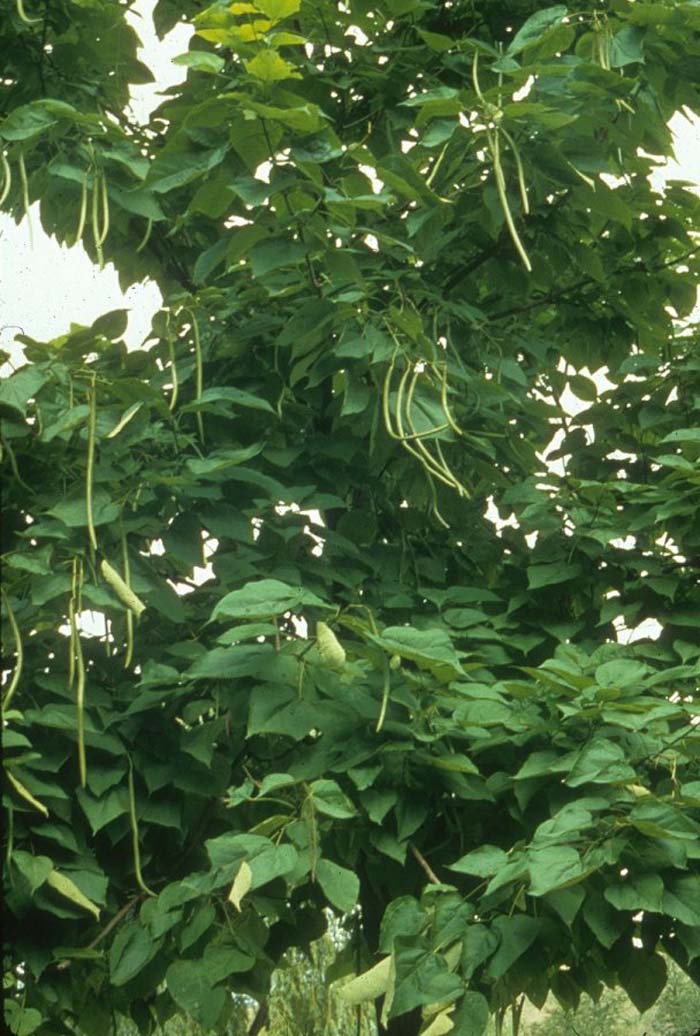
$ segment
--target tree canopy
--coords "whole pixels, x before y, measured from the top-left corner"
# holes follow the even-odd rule
[[[700,111],[700,5],[694,0],[585,0],[572,10],[520,0],[260,0],[203,6],[190,0],[156,0],[153,20],[161,37],[183,18],[194,25],[184,83],[170,89],[145,126],[129,113],[129,87],[149,81],[129,0],[16,0],[0,24],[2,207],[20,221],[37,201],[45,232],[117,268],[123,287],[151,277],[164,296],[143,349],[125,349],[126,312],[116,310],[45,343],[20,334],[27,362],[0,385],[5,516],[2,544],[8,1022],[15,1033],[104,1035],[121,1013],[147,1033],[178,1009],[210,1028],[225,1027],[233,990],[264,1002],[271,974],[287,947],[302,948],[323,930],[328,906],[352,929],[346,1002],[376,999],[380,1032],[480,1036],[490,1015],[553,995],[566,1007],[616,984],[644,1011],[665,987],[667,956],[700,981],[700,734],[695,726],[700,659],[700,360],[692,322],[700,265],[697,193],[678,180],[654,190],[649,175],[672,151],[668,119],[681,108]]]

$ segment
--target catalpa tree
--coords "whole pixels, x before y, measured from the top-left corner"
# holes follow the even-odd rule
[[[149,81],[128,1],[18,0],[3,14],[2,206],[20,221],[37,202],[45,232],[117,268],[123,287],[150,277],[164,296],[143,349],[126,351],[122,310],[45,343],[19,334],[27,361],[0,385],[5,492],[3,630],[8,1023],[14,1033],[103,1035],[125,1014],[146,1034],[177,1010],[223,1030],[237,992],[264,1004],[272,973],[287,947],[303,948],[323,930],[330,907],[352,932],[342,995],[352,1005],[375,999],[380,1033],[472,1036],[552,994],[566,1007],[616,984],[644,1011],[665,987],[667,957],[700,979],[700,734],[695,724],[700,663],[700,365],[692,314],[700,265],[697,194],[683,181],[653,189],[649,176],[671,151],[670,117],[700,107],[700,6],[693,0],[587,0],[572,10],[519,0],[254,0],[203,7],[192,0],[157,0],[153,17],[161,37],[183,18],[194,25],[182,84],[170,89],[145,126],[130,117],[129,87]]]

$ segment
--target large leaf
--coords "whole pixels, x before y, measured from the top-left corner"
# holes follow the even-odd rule
[[[232,591],[218,602],[212,614],[212,619],[230,618],[235,619],[260,619],[282,614],[288,611],[297,611],[306,606],[325,608],[330,607],[313,593],[301,587],[295,587],[274,579],[263,579],[247,583],[239,590]]]

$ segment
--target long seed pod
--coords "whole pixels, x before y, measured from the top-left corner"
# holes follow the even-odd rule
[[[0,205],[4,204],[10,192],[12,179],[11,167],[5,153],[0,151],[0,164],[2,168],[3,178],[2,188],[0,191]]]
[[[524,171],[519,151],[512,137],[504,127],[500,127],[500,131],[507,141],[513,154],[516,164],[518,181],[523,211],[527,216],[530,212],[529,202],[524,175]]]
[[[24,154],[20,150],[18,160],[18,166],[19,170],[23,209],[25,217],[27,220],[30,244],[33,248],[33,236],[31,220],[29,209],[29,205],[28,182]]]
[[[96,170],[93,176],[92,195],[91,218],[92,234],[96,252],[98,263],[100,270],[104,268],[104,258],[100,239],[99,216],[99,175]]]
[[[18,16],[26,25],[33,25],[41,23],[42,19],[36,18],[31,18],[27,15],[23,4],[23,0],[16,0],[16,8]]]
[[[78,597],[78,559],[74,556],[72,564],[72,579],[71,596],[69,600],[69,626],[70,630],[69,645],[69,657],[68,690],[71,691],[75,680],[75,671],[76,647],[75,640],[77,635],[76,616],[76,605]]]
[[[504,176],[500,160],[498,134],[493,135],[487,128],[486,134],[493,161],[494,175],[498,194],[505,220],[512,240],[525,267],[528,272],[532,272],[532,265],[514,223],[507,196]]]
[[[436,374],[441,377],[441,402],[442,408],[450,428],[460,437],[464,434],[452,415],[448,400],[447,362],[445,364],[441,374],[434,367]]]
[[[440,442],[436,439],[436,452],[437,450],[439,460],[445,471],[447,471],[453,479],[459,495],[467,499],[471,499],[471,494],[464,485],[464,484],[459,481],[447,464],[443,454]]]
[[[16,793],[46,817],[49,817],[49,811],[46,806],[39,802],[19,780],[6,768],[5,775],[9,783]]]
[[[80,786],[85,789],[86,783],[86,761],[84,731],[85,677],[85,671],[81,639],[74,616],[73,620],[75,631],[74,645],[75,649],[76,677],[77,736],[78,740],[78,758]]]
[[[429,472],[425,470],[426,475],[431,493],[432,501],[431,509],[436,519],[444,528],[449,529],[450,525],[444,518],[439,510],[436,487],[433,479]]]
[[[308,785],[304,785],[306,796],[302,808],[302,817],[306,824],[307,830],[309,847],[311,880],[316,881],[316,870],[319,852],[318,824],[316,818],[316,811],[312,792]]]
[[[131,665],[134,643],[134,639],[133,618],[134,614],[131,608],[127,606],[126,615],[126,633],[127,637],[126,650],[124,661],[124,667],[127,668]],[[122,555],[122,562],[126,586],[130,589],[130,567],[127,542],[123,527],[122,526],[121,531]]]
[[[20,680],[22,672],[24,656],[22,640],[18,625],[15,616],[4,588],[1,588],[2,598],[5,605],[13,637],[16,659],[14,670],[2,702],[3,710],[7,709],[14,695]]]
[[[14,845],[14,809],[11,802],[8,802],[8,814],[6,832],[6,844],[5,857],[6,867],[9,867],[12,857]]]
[[[414,430],[409,434],[404,435],[404,441],[410,440],[412,441],[432,437],[439,433],[448,429],[449,423],[444,423],[420,432]],[[410,384],[407,392],[405,408],[408,413],[412,404],[412,400],[420,373],[416,368],[414,368]],[[401,391],[401,398],[404,392]]]
[[[89,539],[92,550],[97,551],[97,539],[94,525],[93,504],[93,482],[96,427],[96,399],[95,374],[93,373],[88,394],[89,413],[87,435],[86,481],[85,485],[86,497],[86,515]]]
[[[394,369],[398,347],[393,352],[384,380],[382,395],[382,409],[385,427],[388,435],[393,439],[400,440],[401,436],[394,430],[390,412],[390,385]]]
[[[87,211],[88,177],[88,173],[86,169],[83,177],[81,191],[81,199],[78,223],[75,234],[73,244],[77,244],[82,238],[86,221]]]
[[[174,338],[171,332],[170,323],[170,316],[168,312],[166,327],[167,342],[170,362],[170,369],[172,384],[171,399],[170,397],[169,408],[171,412],[174,410],[177,400],[179,383],[174,342]]]
[[[377,733],[381,731],[384,723],[388,706],[390,694],[390,671],[389,664],[385,656],[382,656],[383,672],[383,686],[382,701],[380,711],[375,730]]]
[[[100,201],[102,210],[101,225],[99,236],[99,243],[100,247],[103,245],[108,235],[110,222],[109,203],[107,188],[106,172],[102,171],[99,178],[100,184]]]
[[[136,248],[135,251],[137,254],[143,251],[147,245],[151,235],[153,225],[153,221],[150,217],[147,222],[146,230],[139,244]]]
[[[137,884],[141,890],[149,896],[154,896],[155,894],[145,883],[141,870],[138,827],[136,813],[136,808],[133,775],[133,765],[129,757],[128,780],[129,808],[130,825],[132,836],[132,846],[135,876]]]
[[[452,488],[457,488],[457,484],[448,469],[442,469],[419,439],[415,443],[415,447],[404,433],[402,410],[403,400],[402,382],[404,385],[409,368],[407,370],[402,377],[402,381],[399,386],[396,415],[398,431],[404,448],[419,460],[430,473]],[[409,426],[409,431],[415,435],[415,429],[412,423],[412,418],[409,409],[406,413],[406,419]]]
[[[197,319],[192,310],[188,310],[192,322],[195,362],[195,400],[200,401],[203,388],[203,368],[201,347],[201,343]],[[196,417],[200,441],[204,443],[204,432],[202,414],[198,410]]]

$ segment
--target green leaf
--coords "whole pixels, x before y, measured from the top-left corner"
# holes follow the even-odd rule
[[[569,846],[552,846],[539,849],[529,849],[527,855],[527,861],[530,878],[529,894],[535,896],[542,896],[547,893],[582,879],[586,872],[577,850]]]
[[[660,443],[679,443],[687,442],[700,443],[700,428],[690,427],[692,428],[681,428],[675,429],[660,440]]]
[[[621,985],[640,1014],[648,1010],[658,999],[665,987],[668,975],[666,961],[661,955],[630,947],[618,970],[618,976]]]
[[[23,850],[15,849],[12,853],[11,861],[13,866],[18,870],[27,886],[27,891],[30,895],[44,884],[53,870],[53,861],[45,856],[32,854]]]
[[[87,513],[85,496],[83,495],[62,501],[53,506],[47,513],[59,519],[70,528],[87,527]],[[99,526],[114,522],[119,517],[120,507],[114,502],[105,490],[97,489],[93,495],[93,525]]]
[[[316,877],[324,893],[332,905],[342,912],[347,914],[352,912],[358,901],[360,886],[359,879],[355,873],[328,860],[322,859],[317,862],[316,869]]]
[[[457,976],[449,972],[444,957],[416,946],[405,945],[403,940],[397,939],[395,946],[396,974],[393,999],[391,1006],[391,1016],[396,1017],[417,1007],[427,1004],[452,1002],[464,991],[463,981]]]
[[[645,37],[645,31],[642,27],[635,25],[624,25],[613,37],[610,47],[610,68],[620,68],[632,63],[644,63],[644,58],[643,42]]]
[[[338,819],[346,819],[354,817],[357,811],[353,804],[343,792],[335,780],[320,779],[313,782],[310,786],[310,790],[313,796],[313,804],[315,809],[324,815]]]
[[[93,915],[97,921],[100,916],[100,911],[96,904],[91,901],[66,874],[53,869],[47,879],[47,884],[62,896]]]
[[[581,567],[575,564],[568,564],[562,561],[551,563],[535,564],[527,566],[528,584],[529,589],[536,589],[565,582],[576,579],[581,573]]]
[[[498,872],[508,861],[508,856],[502,849],[491,845],[483,845],[463,856],[453,864],[449,865],[449,869],[461,873],[470,874],[482,877],[490,877]]]
[[[559,24],[568,13],[568,9],[562,5],[557,5],[539,10],[530,16],[514,37],[507,49],[506,53],[510,56],[514,56],[540,40],[547,31]]]
[[[15,1036],[31,1036],[38,1031],[44,1019],[41,1013],[34,1008],[27,1007],[18,1001],[7,997],[4,1006],[5,1020],[8,1026],[8,1031]]]
[[[184,1011],[191,1015],[203,1028],[209,1029],[215,1026],[225,1006],[227,994],[223,987],[213,988],[208,969],[204,961],[177,960],[168,967],[166,974],[166,980],[168,991],[177,1005]]]
[[[409,627],[394,626],[385,628],[380,635],[369,635],[368,639],[384,649],[390,655],[396,654],[404,658],[415,662],[422,668],[429,669],[440,679],[447,681],[465,674],[448,632],[440,629],[430,630],[420,630]]]
[[[498,948],[490,960],[486,970],[486,975],[493,979],[497,979],[505,975],[515,961],[519,959],[528,949],[536,939],[541,929],[541,919],[522,915],[516,915],[512,917],[496,917],[492,923],[491,928],[499,937]]]
[[[205,389],[197,400],[182,407],[183,412],[193,412],[219,409],[223,412],[238,408],[253,409],[273,413],[274,409],[267,400],[248,392],[229,386],[223,386]],[[218,407],[211,404],[222,404]]]
[[[663,909],[664,885],[662,878],[655,874],[649,874],[636,877],[629,875],[620,883],[608,885],[604,891],[605,899],[618,910],[627,910],[634,911],[643,910],[660,913]]]
[[[275,50],[266,50],[260,52],[253,58],[244,62],[246,69],[250,74],[264,83],[271,83],[291,78],[302,79],[301,73],[297,71],[293,65],[284,59]]]
[[[34,366],[25,366],[11,376],[0,382],[0,404],[11,408],[26,417],[26,410],[28,401],[35,396],[48,380],[48,373]]]
[[[277,22],[298,12],[301,6],[301,0],[255,0],[255,6],[269,18],[273,21]]]
[[[632,659],[620,659],[603,663],[596,668],[595,673],[596,682],[600,687],[607,688],[615,687],[620,689],[642,683],[650,668],[642,663]]]
[[[488,1002],[481,993],[473,991],[467,991],[462,998],[453,1017],[454,1027],[452,1031],[460,1036],[482,1036],[486,1030],[491,1014]]]
[[[221,72],[225,65],[224,59],[217,54],[207,51],[193,51],[178,55],[172,59],[173,64],[184,66],[195,71],[200,71],[215,74]]]
[[[113,985],[118,986],[123,985],[135,977],[152,958],[158,948],[144,927],[137,922],[133,921],[125,924],[119,928],[110,948],[109,957],[110,978]]]
[[[288,611],[299,611],[305,606],[309,606],[329,609],[331,608],[313,593],[301,587],[295,587],[275,579],[263,579],[247,583],[239,590],[232,591],[218,602],[212,613],[212,620],[227,619],[261,619],[283,614]]]
[[[585,748],[579,754],[566,779],[566,784],[572,787],[578,787],[586,783],[610,783],[635,782],[636,772],[628,763],[622,747],[606,738],[600,738]]]

